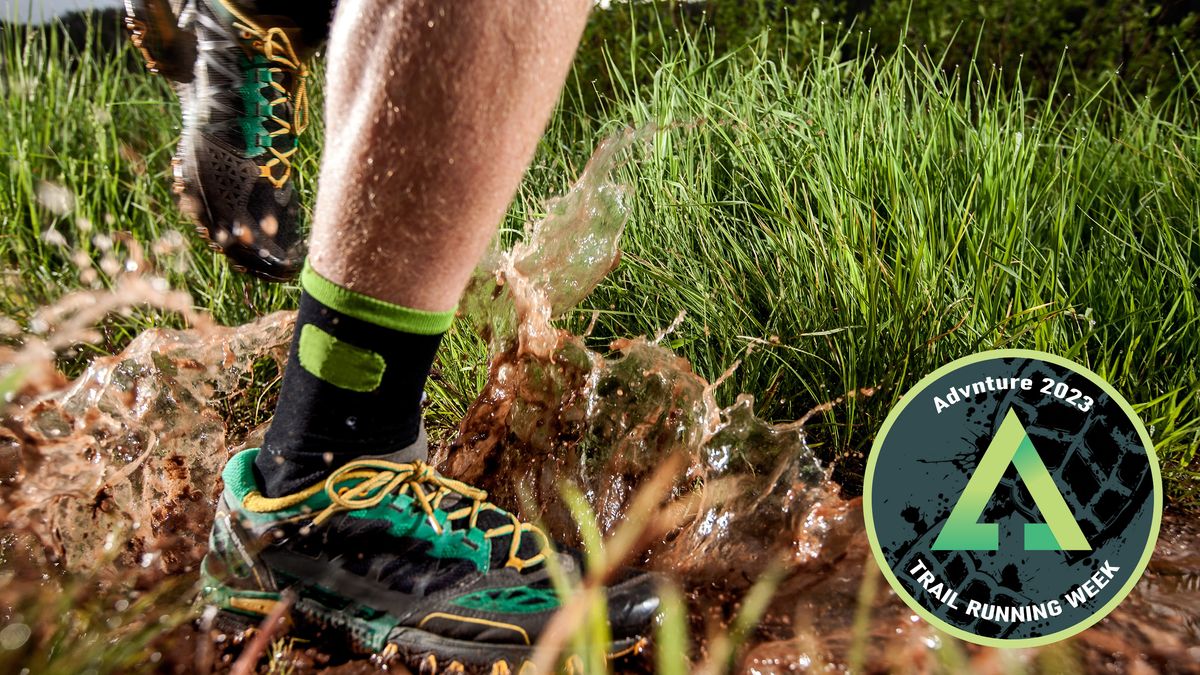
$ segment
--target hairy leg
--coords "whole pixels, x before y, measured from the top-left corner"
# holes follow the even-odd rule
[[[301,275],[302,290],[293,343],[275,416],[255,463],[266,494],[276,496],[306,488],[346,462],[369,454],[407,461],[426,457],[420,405],[426,377],[464,288],[521,180],[556,100],[589,9],[589,0],[459,0],[435,3],[418,0],[343,0],[337,10],[329,50],[326,138],[309,266]]]
[[[451,2],[376,0],[343,0],[338,8],[329,46],[325,149],[309,261],[317,273],[352,291],[415,309],[441,311],[453,308],[494,232],[527,167],[562,86],[591,4],[588,0],[458,0]]]

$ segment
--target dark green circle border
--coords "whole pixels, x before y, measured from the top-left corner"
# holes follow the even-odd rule
[[[1098,622],[1124,600],[1141,578],[1152,555],[1159,536],[1163,506],[1163,493],[1159,463],[1150,436],[1141,420],[1128,402],[1111,384],[1089,369],[1068,359],[1040,351],[1019,349],[999,349],[982,352],[952,361],[924,377],[906,393],[888,415],[874,440],[864,476],[863,510],[867,534],[874,558],[890,586],[905,603],[929,624],[955,637],[971,643],[1000,648],[1024,648],[1048,645],[1079,633]],[[1025,358],[1041,360],[1067,368],[1085,377],[1111,397],[1131,420],[1147,452],[1152,475],[1154,501],[1151,527],[1145,551],[1127,581],[1109,601],[1089,617],[1068,628],[1040,637],[1013,639],[992,638],[978,635],[957,627],[936,616],[919,603],[900,583],[884,556],[874,529],[871,501],[875,466],[883,441],[896,420],[908,405],[937,379],[961,366],[998,358]]]

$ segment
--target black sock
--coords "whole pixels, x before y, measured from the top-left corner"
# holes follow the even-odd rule
[[[405,308],[349,291],[323,278],[306,265],[301,277],[303,289],[294,334],[276,413],[255,463],[264,496],[275,497],[301,490],[324,478],[329,472],[356,457],[394,453],[413,444],[421,430],[420,406],[425,382],[442,336],[453,317],[453,312],[432,313]]]

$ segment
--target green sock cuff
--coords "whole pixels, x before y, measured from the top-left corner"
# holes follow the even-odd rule
[[[455,310],[436,312],[412,309],[367,296],[342,287],[321,276],[306,262],[301,275],[301,286],[311,296],[323,305],[349,316],[385,328],[420,335],[438,335],[448,330],[455,316]]]
[[[256,482],[253,471],[253,465],[259,449],[247,449],[236,454],[228,461],[222,472],[222,476],[226,490],[235,497],[236,505],[240,506],[245,497],[252,492],[261,490]]]

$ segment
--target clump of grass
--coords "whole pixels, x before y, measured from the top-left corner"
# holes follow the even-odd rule
[[[574,663],[566,672],[613,673],[615,667],[630,667],[630,661],[613,662],[607,652],[612,640],[604,591],[605,580],[615,576],[632,555],[681,524],[658,509],[684,470],[681,456],[669,456],[648,480],[640,485],[628,508],[624,521],[606,538],[602,532],[596,515],[574,483],[563,483],[562,492],[583,544],[586,575],[581,579],[569,579],[553,556],[546,561],[563,604],[539,639],[533,660],[536,672],[547,672],[556,662]],[[662,578],[658,591],[661,595],[659,614],[655,621],[653,653],[654,671],[666,675],[689,672],[711,675],[732,671],[739,651],[751,637],[770,604],[775,591],[784,576],[782,566],[772,565],[746,592],[727,630],[705,637],[704,659],[696,659],[698,650],[689,637],[689,611],[676,583]],[[650,664],[643,654],[642,666]]]

